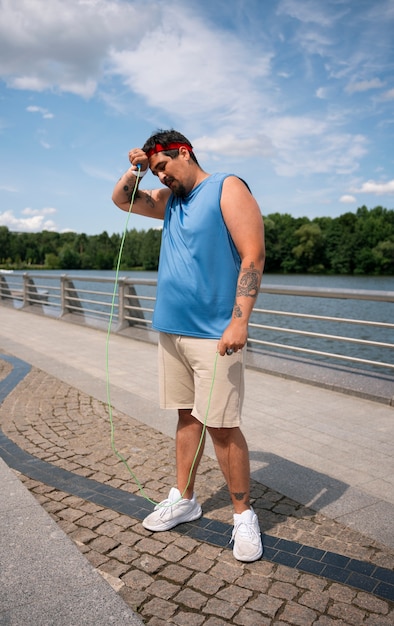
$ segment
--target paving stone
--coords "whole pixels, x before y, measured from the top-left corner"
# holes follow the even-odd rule
[[[245,607],[251,610],[262,613],[262,614],[273,618],[284,603],[283,600],[280,600],[266,594],[260,593],[257,597],[246,603]]]
[[[133,566],[134,565],[142,570],[151,574],[154,574],[162,569],[165,564],[164,560],[148,554],[143,554],[137,559],[133,562]]]
[[[163,549],[160,553],[160,557],[165,560],[170,561],[175,563],[181,561],[185,557],[187,553],[173,544]]]
[[[93,550],[88,550],[84,552],[84,553],[86,557],[93,566],[93,567],[98,568],[104,563],[109,560],[108,557],[105,556],[100,553]]]
[[[179,584],[180,583],[184,584],[188,581],[190,577],[195,573],[188,569],[178,565],[169,564],[161,570],[161,575],[166,578]]]
[[[124,563],[130,563],[137,558],[138,558],[139,554],[137,551],[126,545],[120,545],[112,551],[108,553],[108,557],[115,559]]]
[[[141,534],[136,533],[132,530],[123,530],[114,535],[113,539],[117,541],[123,545],[133,546],[141,540]]]
[[[78,527],[77,529],[70,534],[71,538],[77,543],[81,543],[86,544],[97,538],[97,534],[91,530],[87,528],[82,527]],[[101,550],[96,550],[100,553],[102,553]],[[100,543],[99,545],[98,547],[100,547]]]
[[[57,523],[59,527],[63,530],[63,532],[70,535],[71,534],[78,528],[75,523],[66,520],[56,519]]]
[[[272,619],[264,617],[259,613],[243,608],[238,614],[234,616],[233,620],[235,625],[244,626],[272,626]]]
[[[102,526],[102,520],[98,519],[95,515],[84,515],[83,517],[79,518],[78,523],[78,525],[93,530]]]
[[[269,589],[268,594],[278,598],[281,598],[286,600],[290,600],[294,599],[294,597],[298,595],[298,589],[293,585],[287,583],[279,582],[275,582]]]
[[[98,536],[92,540],[90,544],[91,548],[100,552],[107,553],[113,550],[119,543],[110,538],[103,536]]]
[[[227,585],[215,594],[218,599],[226,600],[231,599],[231,603],[240,606],[244,605],[246,602],[253,594],[251,590],[239,587],[235,585]]]
[[[351,603],[356,596],[356,592],[352,589],[348,587],[335,583],[327,587],[329,588],[327,590],[328,595],[336,601],[340,601],[346,603]]]
[[[353,624],[356,626],[363,623],[364,618],[366,617],[366,612],[356,607],[347,605],[347,604],[337,602],[333,606],[328,607],[328,614],[337,617],[344,619],[348,624]]]
[[[365,620],[364,624],[367,626],[392,626],[394,623],[394,613],[392,610],[389,615],[385,616],[381,616],[374,614],[370,616]]]
[[[205,619],[203,616],[193,613],[188,613],[181,611],[173,617],[173,623],[179,626],[200,626],[204,623]]]
[[[104,572],[111,575],[116,578],[118,578],[124,574],[129,570],[129,566],[114,559],[110,558],[100,566],[100,571]]]
[[[190,569],[193,569],[200,572],[205,572],[209,570],[212,565],[212,561],[204,557],[202,557],[196,554],[191,554],[184,558],[181,563],[184,566]]]
[[[168,600],[169,599],[176,594],[178,590],[178,586],[167,581],[163,580],[156,580],[150,586],[147,590],[151,595]]]
[[[287,602],[280,616],[281,620],[285,622],[289,622],[293,626],[311,626],[314,622],[317,616],[316,612],[306,607],[301,606],[293,602]]]
[[[328,594],[320,591],[308,591],[299,596],[298,603],[306,606],[319,612],[319,613],[323,613],[326,611],[330,598]]]
[[[370,594],[364,593],[358,593],[353,602],[353,604],[357,606],[370,612],[373,612],[378,614],[387,615],[389,611],[389,606],[387,602],[376,597]]]
[[[180,591],[173,599],[175,601],[180,605],[183,605],[192,609],[200,611],[202,607],[206,605],[207,601],[207,597],[200,593],[192,589],[187,588]]]
[[[243,571],[242,567],[236,565],[232,566],[227,563],[216,562],[214,566],[209,570],[210,575],[218,578],[229,583],[232,583],[239,578]]]
[[[198,573],[189,580],[189,585],[195,589],[204,593],[209,594],[215,594],[224,585],[223,581],[218,580],[218,579],[204,573]]]
[[[260,592],[266,592],[272,582],[266,578],[261,578],[260,576],[248,573],[246,573],[241,577],[236,579],[236,584],[242,587]]]
[[[223,600],[220,600],[216,598],[210,598],[207,603],[203,609],[203,613],[213,614],[219,616],[223,620],[227,620],[231,619],[238,610],[237,606]]]
[[[143,538],[136,544],[136,548],[137,548],[139,552],[142,552],[155,555],[162,552],[165,548],[165,544],[157,540],[158,539]]]
[[[173,616],[176,610],[176,604],[167,601],[159,598],[155,598],[143,605],[142,611],[142,616],[156,616],[162,618],[160,619],[169,620]]]
[[[77,509],[68,508],[64,508],[57,512],[58,517],[67,521],[74,522],[80,519],[84,515],[83,512]]]
[[[137,569],[133,569],[133,570],[122,576],[122,581],[128,586],[134,589],[141,589],[143,590],[150,586],[154,582],[154,578],[146,573],[141,571]]]

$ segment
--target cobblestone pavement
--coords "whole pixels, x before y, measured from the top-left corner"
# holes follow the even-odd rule
[[[392,626],[394,622],[394,603],[377,596],[331,580],[263,559],[253,564],[238,563],[233,557],[230,549],[214,546],[174,531],[154,534],[145,530],[139,520],[95,504],[20,474],[20,479],[92,564],[147,625],[220,626],[227,624],[249,626],[280,625],[347,625]],[[33,367],[30,372],[6,398],[0,408],[0,423],[3,433],[23,450],[37,458],[70,472],[131,493],[140,494],[139,488],[127,467],[112,449],[110,423],[107,405]],[[394,552],[356,532],[256,482],[252,482],[252,502],[264,533],[349,557],[392,570],[394,566]],[[115,448],[125,459],[151,499],[158,500],[166,497],[175,473],[173,440],[133,418],[113,409]],[[199,470],[196,489],[205,517],[232,524],[232,512],[223,478],[214,460],[204,456]],[[10,365],[0,359],[0,381],[10,372]]]

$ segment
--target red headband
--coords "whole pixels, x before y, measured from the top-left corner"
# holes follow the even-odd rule
[[[152,148],[146,152],[147,157],[149,158],[154,154],[164,151],[173,150],[178,149],[182,147],[187,149],[190,153],[192,151],[192,147],[182,143],[174,142],[176,143],[170,143],[166,145],[163,145],[158,143]]]

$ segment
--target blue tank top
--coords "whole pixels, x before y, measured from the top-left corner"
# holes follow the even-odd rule
[[[220,204],[223,182],[229,174],[218,174],[208,177],[190,192],[186,198],[179,198],[171,195],[166,206],[161,245],[156,302],[152,326],[157,330],[168,333],[206,338],[220,338],[224,330],[231,320],[240,266],[240,258],[223,219]]]

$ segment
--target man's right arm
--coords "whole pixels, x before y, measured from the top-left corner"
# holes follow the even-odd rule
[[[138,187],[141,179],[137,174],[136,170],[131,168],[124,173],[115,186],[112,196],[113,202],[121,209],[127,212],[131,212],[145,216],[160,219],[164,219],[165,207],[170,193],[168,189],[140,190]]]
[[[146,172],[149,167],[149,162],[146,153],[139,148],[136,148],[129,151],[129,159],[131,166],[123,175],[115,186],[112,197],[113,202],[121,209],[127,212],[131,211],[144,216],[160,219],[164,219],[165,208],[171,191],[167,188],[148,190],[140,190],[138,187],[142,178],[138,172]]]

